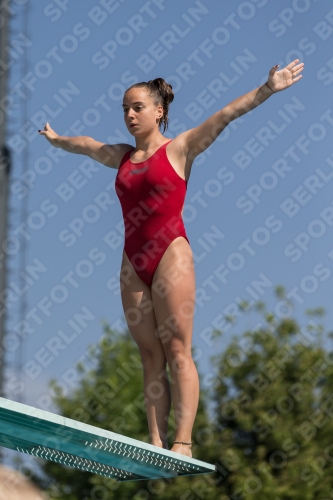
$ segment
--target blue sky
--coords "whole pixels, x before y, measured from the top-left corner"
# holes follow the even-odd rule
[[[162,77],[171,83],[176,94],[170,109],[170,124],[165,136],[172,138],[184,130],[192,128],[239,96],[264,83],[272,66],[279,63],[281,68],[298,57],[305,65],[302,79],[286,91],[274,95],[252,112],[231,124],[211,147],[196,160],[189,179],[184,214],[185,227],[195,258],[198,300],[195,314],[193,343],[197,351],[196,364],[202,375],[215,371],[210,356],[223,351],[233,337],[256,325],[256,318],[239,317],[233,327],[223,322],[223,315],[234,312],[240,300],[262,300],[275,309],[274,286],[283,285],[295,304],[294,316],[304,323],[304,310],[321,306],[326,308],[325,324],[328,330],[332,324],[333,228],[333,153],[332,149],[333,115],[332,89],[333,77],[333,11],[330,1],[303,0],[210,2],[189,0],[174,3],[158,0],[149,2],[119,1],[60,1],[41,4],[35,0],[30,2],[28,41],[10,72],[9,93],[18,107],[12,109],[8,118],[9,144],[13,152],[13,169],[10,204],[13,210],[10,234],[14,231],[27,243],[27,265],[35,266],[25,292],[26,314],[23,371],[24,391],[20,394],[8,386],[8,398],[46,409],[49,378],[56,378],[69,390],[70,371],[79,359],[86,359],[87,347],[101,337],[103,320],[121,330],[125,325],[119,290],[110,287],[110,279],[118,279],[122,253],[121,207],[114,191],[115,172],[85,157],[54,149],[36,132],[47,120],[59,135],[87,135],[105,143],[125,142],[135,145],[124,124],[121,107],[123,91],[132,83]],[[19,333],[18,292],[14,290],[8,309],[8,362],[16,362]],[[20,231],[16,212],[24,201],[27,205],[28,220]],[[10,282],[16,284],[19,254],[12,251]],[[23,78],[17,69],[24,51],[28,51],[29,67]],[[60,330],[65,348],[55,353],[51,347]],[[21,111],[25,100],[28,106],[28,121],[23,129]],[[75,314],[86,313],[86,326],[79,329]],[[221,339],[213,340],[210,333],[220,326],[224,331]],[[110,204],[102,206],[99,201],[104,191],[110,194]],[[28,172],[22,175],[24,158],[28,158]],[[13,1],[13,9],[18,13],[22,8]],[[285,314],[281,304],[277,314]],[[20,20],[12,18],[12,27]]]

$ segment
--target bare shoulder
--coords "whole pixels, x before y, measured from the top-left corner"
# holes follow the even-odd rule
[[[132,145],[125,143],[119,143],[121,144],[111,145],[114,151],[114,156],[113,167],[111,168],[119,169],[120,163],[124,155],[129,151],[131,151],[135,149]],[[105,146],[108,147],[108,145]]]
[[[183,132],[173,139],[167,146],[166,150],[169,161],[179,176],[188,181],[190,176],[193,160],[189,155],[188,152],[186,140],[186,137]]]
[[[134,149],[134,147],[130,145],[125,143],[115,144],[107,144],[97,141],[93,139],[89,138],[82,147],[82,153],[90,157],[96,161],[104,165],[118,170],[121,160],[126,152],[130,150]]]
[[[196,157],[200,153],[197,153],[196,148],[199,146],[196,142],[194,147],[190,142],[194,129],[190,129],[183,132],[178,135],[172,142],[169,147],[169,150],[173,151],[175,156],[177,156],[181,161],[183,158],[187,165],[191,165]]]
[[[167,147],[168,148],[168,152],[174,156],[178,157],[180,160],[182,157],[186,157],[186,137],[183,132],[173,139]]]

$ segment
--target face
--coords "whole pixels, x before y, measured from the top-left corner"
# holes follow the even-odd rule
[[[143,88],[133,88],[126,92],[123,99],[124,121],[130,133],[135,136],[144,136],[150,133],[154,130],[158,128],[159,119],[163,116],[163,106],[157,106],[156,108],[153,101],[150,97],[147,91]]]

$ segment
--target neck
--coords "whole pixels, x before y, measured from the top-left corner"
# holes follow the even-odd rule
[[[153,150],[159,147],[165,138],[162,134],[158,132],[145,137],[135,137],[136,147],[137,152],[138,150],[146,152],[150,150]]]

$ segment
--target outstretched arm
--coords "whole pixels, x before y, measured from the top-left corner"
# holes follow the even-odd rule
[[[74,137],[60,136],[50,127],[49,123],[45,123],[44,130],[39,130],[40,135],[44,135],[47,140],[56,148],[61,148],[70,153],[86,155],[103,164],[112,168],[117,168],[119,161],[119,154],[121,154],[121,145],[109,145],[98,141],[88,136],[78,136]]]
[[[184,154],[192,160],[210,146],[218,136],[231,121],[241,116],[264,102],[273,94],[281,91],[289,87],[302,78],[301,72],[305,64],[301,63],[297,64],[300,59],[296,59],[278,72],[278,64],[270,70],[267,83],[236,99],[211,116],[199,126],[183,133],[178,136]]]

